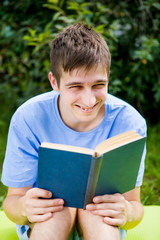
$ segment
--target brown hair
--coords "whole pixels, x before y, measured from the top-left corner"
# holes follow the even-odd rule
[[[107,71],[108,77],[109,75],[111,58],[108,46],[103,38],[100,34],[96,32],[90,27],[85,24],[81,23],[77,23],[65,28],[62,32],[60,32],[52,42],[51,51],[50,53],[51,69],[53,75],[56,79],[59,87],[62,69],[64,72],[71,71],[77,68],[84,67],[87,71],[97,64],[102,64]]]

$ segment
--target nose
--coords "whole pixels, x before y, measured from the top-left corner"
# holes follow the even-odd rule
[[[82,96],[82,101],[85,107],[93,107],[94,106],[96,102],[96,98],[95,93],[91,90],[93,89],[88,88],[84,90]]]

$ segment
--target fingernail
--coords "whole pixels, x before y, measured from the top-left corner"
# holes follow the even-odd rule
[[[63,206],[59,206],[58,209],[61,209],[59,210],[63,209]]]
[[[52,193],[50,191],[48,194],[49,197],[52,197]]]
[[[91,205],[87,205],[86,208],[87,210],[91,210],[92,208],[92,206]]]
[[[93,202],[95,202],[99,201],[99,198],[98,197],[94,197],[93,200]]]
[[[59,204],[63,204],[65,202],[63,200],[59,200]]]

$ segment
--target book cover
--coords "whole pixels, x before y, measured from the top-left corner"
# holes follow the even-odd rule
[[[146,138],[143,138],[130,143],[127,143],[129,144],[117,148],[106,153],[104,153],[100,172],[96,189],[96,194],[94,195],[112,194],[117,193],[121,193],[121,194],[131,190],[135,188],[137,178],[141,160]]]
[[[62,198],[65,202],[64,206],[67,206],[79,208],[84,208],[87,203],[91,202],[92,197],[95,193],[96,184],[98,179],[101,162],[101,157],[97,158],[93,158],[92,155],[86,154],[78,154],[75,152],[56,150],[58,149],[49,149],[40,147],[39,152],[39,158],[38,175],[37,186],[43,189],[50,190],[53,194],[52,198]],[[86,191],[88,187],[88,192]]]
[[[39,153],[38,174],[37,185],[39,188],[46,189],[52,192],[54,198],[62,198],[65,202],[64,206],[79,208],[85,208],[85,205],[92,202],[93,197],[96,195],[119,193],[123,193],[131,190],[135,188],[137,176],[146,139],[142,137],[135,138],[127,140],[129,142],[122,141],[120,136],[116,137],[113,137],[110,141],[106,140],[107,144],[112,143],[110,148],[106,151],[105,147],[103,151],[97,152],[98,148],[97,146],[96,153],[93,151],[88,149],[56,144],[43,144],[39,149]],[[101,143],[100,145],[99,150],[103,148]]]

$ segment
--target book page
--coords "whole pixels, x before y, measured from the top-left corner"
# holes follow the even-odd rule
[[[100,154],[102,154],[106,152],[114,149],[124,145],[131,142],[135,141],[142,138],[142,136],[141,136],[137,133],[133,131],[129,131],[118,135],[105,140],[106,141],[104,141],[97,146],[96,151],[97,152]]]
[[[94,151],[90,149],[81,147],[66,145],[60,144],[50,143],[44,142],[41,144],[41,148],[42,147],[53,149],[57,149],[59,150],[66,151],[75,152],[84,154],[93,155],[94,153]]]

